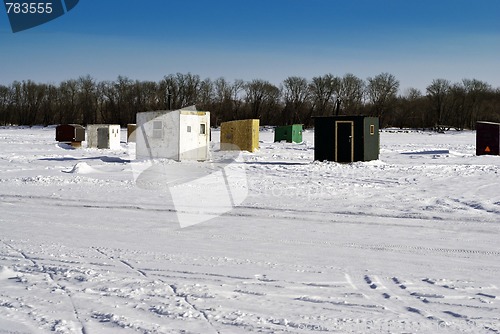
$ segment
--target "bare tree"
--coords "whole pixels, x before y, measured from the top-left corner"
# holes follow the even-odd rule
[[[427,127],[426,111],[428,110],[428,100],[425,98],[420,90],[415,88],[409,88],[398,98],[398,102],[388,122],[393,125],[402,128],[406,127],[417,128],[423,128]]]
[[[17,102],[20,107],[18,110],[19,120],[19,124],[26,125],[32,125],[36,124],[40,117],[39,112],[46,96],[46,85],[42,84],[38,85],[30,80],[26,81],[22,81],[22,83],[15,83],[16,97]]]
[[[245,87],[246,83],[241,79],[235,79],[231,87],[232,97],[233,109],[233,113],[231,117],[238,117],[240,116],[243,103],[243,94],[245,91]]]
[[[464,127],[471,129],[475,128],[475,124],[477,120],[477,116],[481,113],[480,112],[483,102],[487,100],[487,96],[492,90],[491,86],[487,83],[479,80],[473,79],[463,79],[462,81],[466,95],[464,114]]]
[[[459,129],[462,129],[464,126],[466,117],[465,113],[466,97],[467,94],[465,88],[461,82],[458,83],[450,84],[448,89],[443,98],[444,104],[442,107],[440,115],[440,121],[438,125],[434,125],[434,129],[440,132],[445,130],[446,126],[454,126]]]
[[[427,87],[425,97],[418,89],[410,89],[400,96],[395,96],[400,84],[391,74],[383,73],[365,82],[350,73],[341,78],[329,74],[308,80],[301,77],[291,76],[285,79],[279,88],[265,80],[258,79],[247,82],[236,80],[231,83],[222,78],[212,81],[208,78],[201,81],[198,75],[177,73],[166,76],[160,82],[132,80],[121,75],[114,81],[96,82],[90,75],[64,81],[57,85],[30,81],[14,82],[8,86],[0,86],[0,124],[19,124],[84,123],[97,122],[126,124],[135,121],[135,114],[140,111],[180,108],[195,103],[212,112],[212,125],[217,125],[224,121],[246,118],[260,118],[262,124],[274,124],[301,123],[307,125],[312,115],[332,115],[337,98],[342,101],[341,113],[350,115],[365,114],[380,116],[382,127],[391,124],[403,127],[434,127],[444,124],[458,128],[474,128],[476,120],[500,121],[500,89],[493,89],[488,83],[474,79],[466,79],[453,84],[443,79],[436,79]]]
[[[9,121],[11,118],[9,111],[10,103],[10,91],[9,87],[1,85],[0,86],[0,124],[7,125]]]
[[[135,87],[136,91],[136,108],[139,110],[144,111],[159,110],[159,101],[157,93],[159,88],[157,83],[153,81],[136,81]]]
[[[177,79],[174,75],[170,74],[170,75],[164,77],[160,84],[159,95],[160,103],[165,107],[161,109],[169,110],[173,110],[181,107],[181,101],[178,102],[180,93]]]
[[[309,88],[313,105],[313,111],[316,116],[322,116],[333,115],[333,104],[337,97],[339,97],[341,88],[341,79],[330,74],[323,75],[325,76],[314,77],[309,85]]]
[[[444,79],[435,79],[426,89],[428,98],[431,100],[431,104],[433,107],[435,115],[435,126],[436,128],[443,123],[443,117],[445,113],[445,109],[447,105],[451,86],[449,81]]]
[[[280,92],[279,88],[267,81],[263,80],[253,80],[245,85],[245,91],[246,95],[245,100],[248,105],[249,110],[247,114],[249,118],[259,118],[263,123],[267,123],[271,117],[273,117],[277,112],[276,106],[279,104]]]
[[[134,100],[135,99],[133,90],[134,86],[134,81],[125,76],[118,76],[117,81],[114,85],[116,95],[116,107],[114,110],[114,114],[113,118],[116,123],[123,125],[130,123],[135,119],[135,111],[133,110]]]
[[[81,76],[77,81],[78,88],[77,101],[77,110],[84,124],[95,123],[97,122],[97,112],[96,108],[97,98],[96,84],[94,79],[89,75],[85,76]]]
[[[291,124],[298,123],[303,124],[307,122],[311,115],[312,110],[309,101],[310,96],[309,85],[307,79],[300,77],[293,76],[285,79],[283,83],[283,91],[284,107],[282,119],[280,123],[285,124]]]
[[[346,114],[357,114],[361,109],[363,105],[363,101],[365,89],[365,82],[361,79],[357,77],[352,74],[348,73],[341,80],[341,85],[339,97],[342,103],[343,111]]]
[[[225,78],[221,77],[214,81],[214,89],[213,110],[214,116],[212,120],[213,124],[217,126],[224,121],[232,120],[231,117],[233,109],[232,98],[232,86]]]
[[[77,116],[76,106],[77,106],[78,85],[76,80],[72,79],[61,82],[59,86],[59,92],[61,100],[60,106],[59,119],[59,123],[79,123],[80,121]]]
[[[392,74],[386,73],[382,73],[372,78],[368,77],[367,92],[368,96],[373,108],[373,112],[375,116],[379,117],[382,125],[385,125],[385,118],[386,114],[392,111],[395,106],[396,99],[399,86],[399,82]]]
[[[56,116],[58,108],[59,94],[58,88],[54,84],[45,85],[45,97],[43,100],[41,107],[41,124],[47,126],[56,122]]]
[[[201,83],[199,75],[192,75],[191,73],[185,74],[177,73],[176,78],[178,90],[177,93],[178,93],[177,104],[176,108],[181,108],[187,106],[196,104],[199,90],[200,83]]]
[[[206,110],[211,107],[212,104],[214,100],[214,83],[208,78],[207,78],[200,82],[198,97],[197,105],[199,104],[201,108],[201,109]]]

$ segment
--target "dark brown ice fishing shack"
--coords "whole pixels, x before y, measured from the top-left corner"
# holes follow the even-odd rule
[[[483,121],[478,121],[476,124],[476,155],[500,155],[500,123],[487,122]]]
[[[83,126],[75,124],[64,124],[56,127],[56,141],[71,144],[72,147],[81,147],[81,142],[85,140],[85,129]]]

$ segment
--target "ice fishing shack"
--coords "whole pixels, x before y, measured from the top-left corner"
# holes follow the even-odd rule
[[[476,155],[500,155],[500,123],[489,122],[483,121],[478,121],[476,124]]]
[[[85,140],[85,129],[83,126],[75,124],[63,124],[56,127],[56,141],[69,144],[73,147],[81,147],[81,142]]]
[[[356,116],[323,116],[321,117],[314,117],[314,160],[325,161],[331,161],[347,163],[357,161],[364,161],[377,160],[379,157],[379,121],[378,117]]]
[[[120,125],[100,124],[88,124],[87,127],[87,148],[110,149],[115,150],[120,148]]]
[[[210,125],[210,112],[180,109],[172,111],[161,111],[139,112],[136,116],[136,155],[137,159],[154,158],[162,158],[173,159],[178,161],[187,160],[204,161],[209,159]]]
[[[257,151],[259,148],[259,119],[248,119],[244,120],[238,120],[221,123],[220,142],[220,150],[237,150],[253,152]]]
[[[278,142],[284,140],[288,142],[302,143],[302,136],[303,128],[302,124],[294,124],[292,125],[283,126],[277,127],[275,128],[274,137],[274,142]]]

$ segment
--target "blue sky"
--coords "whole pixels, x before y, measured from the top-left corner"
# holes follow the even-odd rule
[[[119,74],[133,79],[157,81],[170,74],[190,72],[204,78],[215,79],[222,76],[229,80],[264,79],[279,85],[287,76],[302,76],[308,79],[329,73],[340,76],[351,73],[363,79],[388,71],[401,82],[401,92],[412,86],[424,91],[433,79],[442,78],[455,82],[465,78],[474,78],[488,82],[494,87],[500,87],[500,0],[465,1],[461,0],[342,0],[301,0],[203,1],[191,0],[179,1],[157,0],[80,0],[79,4],[65,15],[41,26],[12,34],[5,9],[0,7],[0,84],[9,84],[16,80],[28,80],[57,83],[61,81],[89,74],[97,80],[115,80]]]

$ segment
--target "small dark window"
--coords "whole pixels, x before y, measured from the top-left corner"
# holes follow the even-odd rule
[[[375,129],[374,125],[370,125],[370,135],[374,135],[375,131]]]
[[[206,125],[204,124],[200,124],[200,134],[205,135],[206,133]]]
[[[187,132],[190,133],[191,131],[191,126],[187,126]]]

